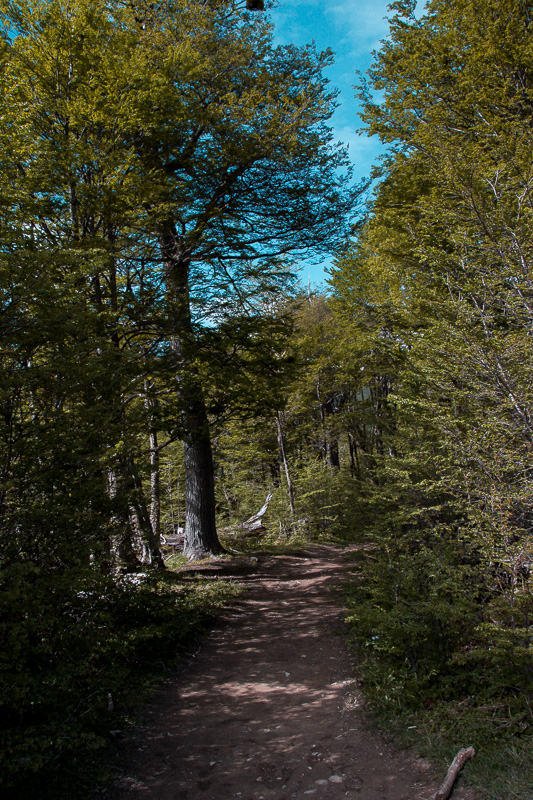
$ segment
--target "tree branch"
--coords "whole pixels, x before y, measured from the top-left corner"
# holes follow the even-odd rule
[[[473,746],[465,749],[461,749],[454,758],[443,783],[437,792],[432,796],[431,800],[446,800],[450,795],[456,780],[460,771],[466,762],[476,754]]]

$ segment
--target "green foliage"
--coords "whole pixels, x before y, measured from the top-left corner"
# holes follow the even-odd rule
[[[239,523],[257,511],[270,491],[269,541],[302,538],[370,539],[360,581],[353,586],[348,615],[367,688],[377,707],[407,719],[447,755],[468,736],[479,749],[481,764],[500,746],[513,766],[530,749],[533,701],[531,564],[533,560],[531,262],[531,206],[533,57],[530,6],[515,0],[432,0],[419,20],[412,0],[392,4],[391,32],[368,75],[373,89],[384,93],[379,104],[363,85],[364,123],[390,145],[373,202],[331,274],[332,297],[295,294],[290,259],[339,245],[357,192],[347,190],[347,153],[333,145],[327,124],[335,104],[322,73],[332,57],[309,48],[273,47],[269,24],[229,3],[169,2],[145,7],[145,21],[130,6],[77,0],[66,9],[53,0],[18,4],[0,2],[2,27],[0,209],[0,523],[2,612],[0,668],[7,724],[1,766],[7,792],[48,783],[54,798],[56,766],[77,765],[80,752],[101,748],[110,724],[109,695],[125,709],[132,676],[151,672],[223,596],[208,588],[191,592],[151,578],[137,586],[117,577],[123,564],[155,563],[159,509],[163,533],[184,524],[185,464],[177,442],[213,439],[220,525]],[[532,781],[526,775],[505,796],[525,796]],[[210,482],[196,481],[199,498]]]
[[[0,623],[1,650],[0,669],[3,726],[1,756],[2,793],[4,797],[27,797],[37,788],[42,798],[71,797],[73,773],[80,772],[79,792],[82,797],[94,776],[83,774],[91,752],[104,749],[110,729],[119,727],[124,714],[139,702],[136,694],[146,682],[176,660],[177,647],[237,592],[231,584],[199,584],[182,586],[170,576],[156,580],[139,573],[112,580],[90,572],[48,573],[39,568],[17,565],[3,571],[1,576],[3,601]]]
[[[294,493],[294,515],[291,511],[287,481],[275,418],[261,416],[247,422],[233,422],[225,426],[215,442],[215,455],[217,474],[217,506],[221,526],[233,525],[243,521],[259,510],[269,492],[274,493],[264,520],[269,536],[286,541],[295,537],[351,540],[356,529],[357,509],[353,502],[354,484],[350,469],[346,442],[336,442],[342,431],[342,423],[337,429],[321,410],[323,404],[316,397],[316,369],[326,369],[319,360],[313,362],[295,336],[291,345],[297,354],[291,382],[285,387],[288,392],[287,410],[279,413],[291,482]],[[331,441],[338,445],[339,466],[332,466],[329,458]],[[324,387],[325,403],[336,396]],[[309,338],[315,338],[316,332],[310,327],[305,329]],[[326,375],[318,378],[324,382],[330,378]]]
[[[509,776],[516,773],[517,753],[530,753],[533,728],[530,633],[532,540],[531,511],[531,248],[529,186],[531,171],[531,77],[533,73],[529,6],[519,2],[433,1],[418,20],[413,3],[394,3],[390,34],[368,75],[373,88],[383,92],[382,102],[375,104],[367,87],[362,87],[366,128],[390,145],[379,188],[355,243],[339,258],[331,279],[334,313],[344,332],[345,371],[360,366],[367,397],[351,416],[352,439],[359,444],[356,499],[371,542],[349,610],[354,640],[361,655],[366,688],[376,705],[415,731],[428,752],[450,755],[467,741],[477,746],[483,768],[467,767],[497,797],[528,797],[532,781],[527,769],[511,790],[512,778],[481,776],[496,751],[509,752]],[[493,760],[503,771],[505,756]]]
[[[359,540],[359,533],[357,527],[357,509],[354,502],[354,480],[348,468],[332,469],[331,465],[319,459],[309,457],[298,465],[294,474],[299,522],[303,532],[314,540],[322,539],[349,542]]]
[[[183,524],[184,484],[188,487],[187,507],[211,493],[212,475],[185,484],[177,441],[207,444],[227,425],[276,411],[293,366],[290,308],[279,298],[292,296],[291,260],[303,252],[320,253],[345,236],[354,198],[345,148],[334,144],[328,124],[335,103],[322,72],[333,56],[310,47],[274,46],[266,18],[247,14],[242,4],[171,1],[156,4],[42,0],[33,3],[2,1],[0,5],[1,108],[0,113],[0,491],[1,687],[7,724],[0,772],[7,788],[49,785],[54,798],[56,768],[75,763],[81,750],[100,747],[108,728],[108,694],[120,709],[137,671],[149,673],[218,601],[215,593],[179,590],[149,581],[134,589],[116,578],[124,571],[161,566],[158,536]]]

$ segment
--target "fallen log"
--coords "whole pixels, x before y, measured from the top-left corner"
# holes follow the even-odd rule
[[[238,535],[251,536],[266,533],[266,530],[262,522],[262,518],[267,510],[272,497],[272,493],[269,493],[263,505],[259,511],[245,521],[229,527],[218,530],[221,535]]]
[[[246,537],[264,534],[267,532],[262,522],[262,518],[265,514],[272,498],[272,493],[269,493],[261,509],[255,514],[243,522],[224,528],[218,529],[218,533],[222,535],[238,535]],[[161,543],[163,547],[172,548],[173,552],[177,549],[182,549],[184,544],[185,533],[183,528],[179,527],[172,533],[161,536]]]
[[[184,543],[184,528],[178,527],[174,532],[169,534],[161,535],[161,542],[162,546],[176,548],[182,548]]]
[[[237,525],[237,526],[218,529],[219,536],[239,536],[243,538],[253,537],[266,534],[268,529],[261,525],[250,530]]]
[[[473,747],[468,747],[470,748],[461,749],[456,755],[449,768],[445,779],[443,783],[436,793],[431,798],[431,800],[447,800],[452,790],[459,773],[467,761],[475,755],[475,751]]]
[[[255,527],[262,526],[261,520],[268,508],[270,502],[272,498],[272,493],[269,493],[262,507],[257,513],[241,524],[242,526],[247,528],[251,530]]]

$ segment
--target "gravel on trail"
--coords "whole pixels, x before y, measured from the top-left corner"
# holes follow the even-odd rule
[[[365,721],[364,704],[354,673],[354,665],[343,638],[343,614],[335,585],[346,576],[350,567],[342,550],[328,546],[316,546],[285,556],[259,555],[258,559],[242,557],[247,569],[235,578],[246,585],[246,591],[206,635],[194,657],[166,683],[145,710],[143,720],[118,747],[117,770],[120,776],[106,797],[121,800],[305,800],[429,800],[444,777],[437,779],[429,763],[409,751],[400,749],[370,728]],[[216,580],[225,578],[223,561],[195,568]],[[458,787],[452,800],[474,800],[474,793]]]

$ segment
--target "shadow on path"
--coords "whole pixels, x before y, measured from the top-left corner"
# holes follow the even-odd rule
[[[349,570],[342,552],[332,547],[322,546],[284,556],[261,556],[246,573],[235,576],[248,587],[244,596],[207,637],[187,669],[168,683],[146,711],[146,724],[134,730],[133,737],[122,754],[121,775],[111,796],[117,800],[225,800],[230,797],[239,800],[341,800],[427,800],[437,787],[426,762],[396,748],[366,728],[361,710],[362,700],[353,675],[353,666],[342,636],[343,621],[334,586]],[[225,566],[218,570],[218,576],[228,574]],[[205,572],[217,575],[217,569],[208,568]],[[466,793],[455,796],[466,800]]]

